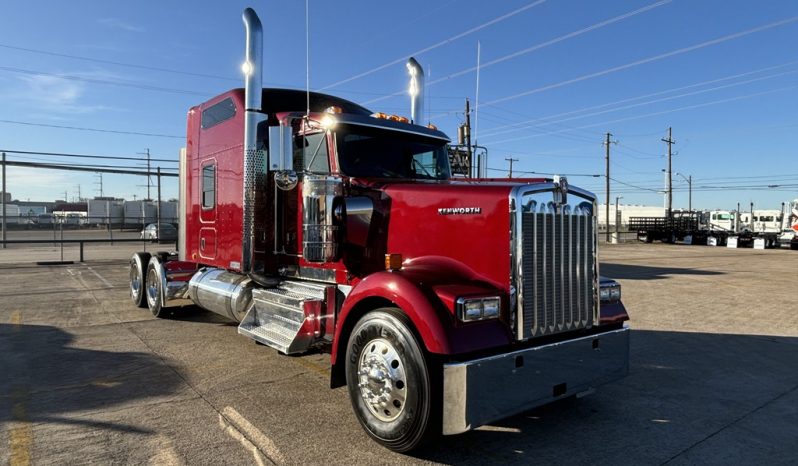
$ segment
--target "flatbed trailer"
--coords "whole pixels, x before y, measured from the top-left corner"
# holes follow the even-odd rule
[[[656,241],[660,241],[668,243],[673,243],[677,241],[684,241],[686,237],[691,236],[694,240],[698,237],[702,237],[707,238],[701,232],[699,227],[700,223],[697,215],[675,215],[671,217],[630,217],[628,225],[630,231],[636,231],[638,240],[649,243]]]

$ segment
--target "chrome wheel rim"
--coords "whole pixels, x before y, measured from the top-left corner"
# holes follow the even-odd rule
[[[404,411],[408,388],[404,364],[394,346],[387,340],[380,338],[371,341],[365,347],[359,359],[358,370],[358,385],[362,399],[373,415],[382,422],[391,422],[398,418]]]
[[[147,286],[146,285],[148,303],[149,303],[151,307],[155,305],[158,294],[158,279],[157,275],[153,270],[148,275],[146,280]]]
[[[141,290],[142,283],[141,282],[141,274],[137,265],[135,262],[131,263],[129,275],[130,277],[130,290],[131,296],[134,300],[138,300]]]

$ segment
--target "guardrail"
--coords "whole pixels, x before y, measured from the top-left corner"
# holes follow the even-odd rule
[[[173,244],[176,246],[177,240],[170,240],[164,241],[136,238],[107,239],[102,238],[98,239],[51,239],[21,240],[10,240],[0,241],[4,248],[6,244],[61,244],[61,260],[63,263],[63,244],[79,244],[79,262],[84,262],[84,243],[111,243],[124,242],[131,243],[135,242],[142,243],[145,249],[147,244]]]

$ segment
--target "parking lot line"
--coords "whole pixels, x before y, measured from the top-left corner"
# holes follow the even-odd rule
[[[88,270],[93,274],[105,285],[110,288],[114,288],[113,284],[112,284],[96,271],[91,267],[87,267]]]
[[[14,327],[14,329],[18,331],[21,325],[22,321],[22,316],[20,310],[15,310],[17,311],[12,312],[10,318],[10,322]]]
[[[256,462],[261,466],[265,464],[264,459],[275,464],[284,464],[285,460],[276,446],[263,432],[253,425],[232,407],[227,405],[222,411],[219,417],[220,427],[227,432],[230,436],[239,441],[248,450],[252,452]]]
[[[9,443],[11,455],[8,463],[12,466],[27,466],[31,464],[31,449],[33,442],[33,437],[31,425],[27,417],[27,409],[26,404],[27,390],[22,387],[14,387],[12,394],[12,420],[11,427],[9,431]]]

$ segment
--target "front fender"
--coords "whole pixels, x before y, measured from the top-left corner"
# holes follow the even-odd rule
[[[351,326],[346,324],[351,313],[362,303],[370,298],[379,298],[389,301],[398,307],[408,316],[429,352],[440,354],[449,354],[451,350],[448,333],[442,320],[452,318],[444,314],[440,309],[436,310],[432,303],[419,286],[398,273],[388,272],[378,272],[368,276],[357,284],[348,295],[336,320],[335,341],[340,343],[333,346],[331,360],[334,365],[337,358],[337,350],[344,347],[340,340],[343,336],[344,329]]]
[[[364,310],[361,304],[366,305],[368,300],[375,298],[392,303],[407,315],[429,353],[444,355],[461,354],[509,344],[510,340],[508,330],[503,322],[496,320],[477,322],[465,324],[457,322],[435,291],[425,285],[429,280],[424,280],[416,274],[406,276],[400,272],[377,272],[367,277],[356,285],[347,297],[336,320],[335,337],[331,357],[332,364],[336,363],[338,351],[345,351],[345,342],[340,339],[348,337],[347,332],[355,325],[353,320],[360,317]]]

